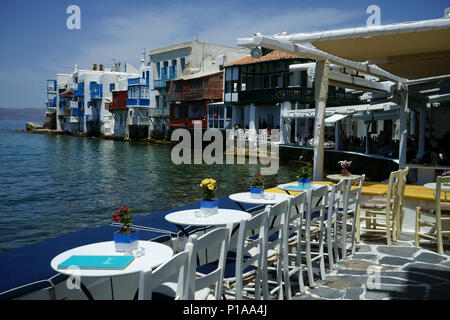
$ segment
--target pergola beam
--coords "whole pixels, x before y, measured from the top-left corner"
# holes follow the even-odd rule
[[[313,59],[314,60],[326,60],[332,63],[346,67],[387,80],[399,83],[406,83],[408,80],[385,71],[375,65],[370,65],[366,63],[357,62],[342,58],[317,49],[315,48],[286,41],[258,34],[252,38],[241,38],[237,40],[237,45],[250,48],[261,47],[281,51],[296,55],[300,57]]]

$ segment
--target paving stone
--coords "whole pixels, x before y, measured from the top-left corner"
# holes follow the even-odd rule
[[[414,242],[415,240],[415,235],[412,233],[402,233],[398,239],[397,240],[403,241],[407,241]]]
[[[408,263],[413,262],[413,260],[403,258],[390,256],[386,256],[379,260],[379,263],[384,265],[385,264],[398,266],[407,264]]]
[[[344,269],[340,269],[342,270],[338,270],[337,274],[340,275],[367,275],[367,270],[356,270]]]
[[[447,258],[438,254],[431,253],[427,252],[422,252],[424,253],[420,253],[415,259],[417,261],[425,262],[429,263],[436,264],[440,263],[446,260],[447,260]]]
[[[351,259],[353,260],[349,260],[345,266],[346,269],[357,270],[364,270],[364,271],[371,266],[380,266],[378,263],[367,261],[356,259]]]
[[[407,285],[401,286],[397,285],[385,284],[381,283],[379,289],[371,289],[367,288],[365,297],[369,299],[376,299],[376,300],[385,298],[392,299],[425,299],[427,290],[425,286],[419,286]]]
[[[328,299],[341,299],[343,295],[343,293],[338,290],[330,288],[320,287],[312,290],[310,291],[314,294],[321,297]]]
[[[358,259],[366,260],[377,261],[375,260],[379,257],[377,255],[373,254],[358,254],[358,253],[354,255],[353,258]]]
[[[346,290],[344,297],[344,299],[359,300],[364,291],[363,288],[350,288]]]
[[[372,251],[372,247],[368,245],[357,245],[356,248],[356,252],[370,252]]]
[[[380,246],[376,248],[378,252],[385,254],[386,254],[399,257],[412,257],[416,252],[420,250],[420,248],[412,247],[392,246]]]
[[[431,276],[439,277],[444,279],[450,281],[450,268],[442,265],[442,264],[437,265],[422,263],[413,263],[402,269],[409,272],[413,272],[425,274]]]
[[[346,279],[335,277],[337,278],[331,279],[331,277],[327,277],[327,281],[325,284],[325,286],[331,288],[339,290],[341,290],[349,288],[352,286],[352,282],[345,280]]]

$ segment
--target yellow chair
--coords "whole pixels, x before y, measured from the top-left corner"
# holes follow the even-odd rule
[[[416,207],[416,219],[415,242],[415,246],[419,248],[419,242],[421,237],[437,241],[438,251],[440,255],[444,254],[443,247],[443,235],[448,235],[447,237],[450,243],[450,203],[447,197],[447,192],[442,191],[443,184],[450,184],[450,176],[444,177],[437,177],[436,183],[435,200],[434,206],[430,207]],[[421,233],[420,230],[422,226],[432,227],[432,232],[425,233]],[[435,222],[433,222],[422,220],[422,215],[424,215],[435,219]],[[441,230],[444,223],[449,223],[449,228],[445,231]],[[443,199],[440,196],[444,192]],[[433,234],[435,230],[435,236]]]
[[[399,192],[398,192],[401,175],[401,169],[390,173],[386,197],[376,197],[367,201],[360,201],[360,209],[358,210],[356,224],[356,242],[360,243],[360,236],[361,232],[370,233],[386,233],[387,245],[391,245],[391,237],[394,242],[397,238],[396,225],[396,212],[398,212],[399,204]],[[361,228],[361,222],[365,221],[365,228]],[[365,214],[363,217],[361,214],[362,210]]]

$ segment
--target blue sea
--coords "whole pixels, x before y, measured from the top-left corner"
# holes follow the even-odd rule
[[[171,146],[132,142],[115,141],[98,138],[74,137],[66,135],[54,135],[32,134],[14,131],[18,129],[25,129],[25,121],[0,121],[0,252],[86,228],[109,224],[114,210],[123,205],[133,208],[133,215],[146,215],[163,211],[190,203],[198,202],[201,198],[200,181],[205,178],[214,178],[218,184],[218,197],[237,192],[247,191],[252,177],[258,170],[258,165],[241,164],[227,165],[174,165],[171,160]],[[278,175],[268,177],[266,188],[295,180],[295,165],[288,163],[281,163]]]

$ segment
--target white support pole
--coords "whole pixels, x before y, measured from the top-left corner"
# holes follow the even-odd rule
[[[335,150],[339,150],[340,148],[340,133],[341,121],[337,121],[335,124]]]
[[[289,144],[290,142],[291,123],[291,119],[283,117],[286,111],[292,110],[291,109],[291,102],[287,101],[281,103],[280,114],[280,142],[283,144]]]
[[[408,132],[407,131],[407,121],[406,110],[408,107],[408,91],[407,87],[406,90],[402,88],[401,93],[400,117],[399,140],[400,138],[399,145],[399,168],[404,169],[406,165],[407,139]]]
[[[325,118],[325,112],[326,102],[328,95],[328,84],[329,62],[324,60],[320,60],[316,62],[315,79],[315,115],[314,138],[314,171],[313,180],[318,181],[322,180],[323,176],[324,154],[324,140]]]
[[[419,139],[418,152],[417,157],[422,157],[425,151],[425,135],[426,115],[426,111],[425,107],[422,106],[420,109],[419,126]]]
[[[365,121],[366,129],[366,137],[365,150],[365,154],[369,154],[369,127],[370,123],[369,121]]]

